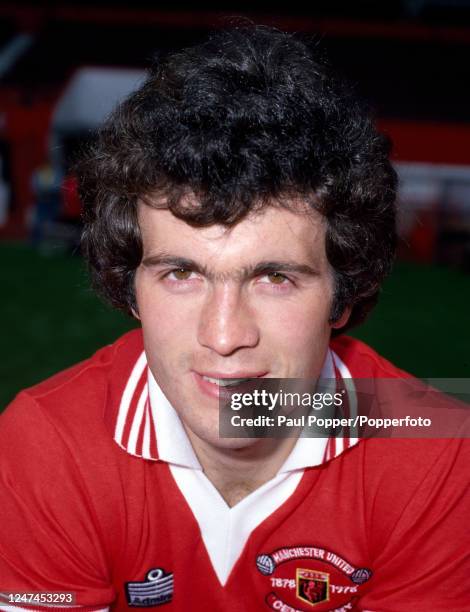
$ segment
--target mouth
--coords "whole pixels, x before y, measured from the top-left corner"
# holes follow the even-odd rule
[[[202,375],[203,380],[205,380],[211,383],[220,387],[227,387],[236,386],[252,379],[252,377],[236,378],[213,378],[208,376]]]
[[[256,378],[261,378],[266,376],[268,372],[249,372],[225,373],[211,372],[205,373],[193,371],[197,383],[201,391],[206,395],[218,399],[249,381],[251,381]]]

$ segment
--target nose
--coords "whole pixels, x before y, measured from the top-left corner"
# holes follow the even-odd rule
[[[198,329],[198,340],[201,345],[214,351],[223,356],[227,356],[242,348],[248,348],[256,346],[259,341],[259,332],[254,314],[249,306],[247,297],[235,283],[226,282],[212,288],[201,311]]]

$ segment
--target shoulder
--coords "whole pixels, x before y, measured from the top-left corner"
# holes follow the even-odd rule
[[[340,364],[344,364],[350,373],[350,376],[360,378],[375,378],[379,377],[388,378],[411,378],[410,374],[402,370],[380,355],[372,348],[363,342],[349,336],[342,335],[333,339],[329,345]]]
[[[133,496],[142,482],[143,462],[129,466],[128,456],[120,450],[106,426],[104,416],[110,404],[118,397],[143,349],[140,332],[131,332],[113,344],[101,349],[90,358],[20,393],[0,417],[0,570],[0,574],[19,590],[41,586],[41,591],[57,591],[60,584],[73,584],[81,605],[111,602],[116,594],[109,582],[109,562],[120,554],[127,521],[126,499]],[[37,572],[39,566],[42,572],[39,578]]]
[[[113,343],[101,348],[89,358],[72,366],[25,390],[24,392],[38,401],[47,401],[48,398],[53,399],[56,394],[63,395],[75,391],[77,387],[83,389],[83,383],[85,379],[88,386],[97,386],[102,379],[112,377],[117,369],[126,368],[143,349],[142,333],[140,329],[136,329],[125,334]]]
[[[51,411],[59,404],[62,411],[66,405],[69,411],[74,405],[79,404],[82,410],[90,403],[86,400],[92,400],[91,405],[95,405],[98,400],[105,398],[108,385],[119,384],[120,378],[131,370],[136,360],[143,350],[142,330],[138,329],[127,333],[111,344],[101,348],[91,357],[60,372],[34,386],[24,390],[18,395],[17,399],[28,398]],[[14,404],[19,403],[15,400]]]
[[[72,531],[78,525],[87,525],[86,520],[76,516],[86,509],[88,521],[104,534],[119,532],[122,517],[109,510],[122,503],[121,476],[129,470],[128,456],[115,443],[106,421],[106,414],[120,398],[127,381],[143,349],[141,331],[133,331],[110,345],[101,349],[90,358],[19,394],[0,416],[0,496],[10,495],[12,487],[16,490],[16,502],[12,499],[9,509],[0,509],[0,519],[3,512],[11,512],[12,518],[18,514],[13,505],[20,501],[31,520],[41,522],[42,518],[35,518],[35,512],[41,517],[54,515],[59,523],[70,521]],[[132,469],[137,470],[136,481],[140,479],[143,465],[133,464]]]
[[[374,504],[383,499],[383,512],[404,500],[407,494],[415,499],[425,498],[436,485],[443,491],[458,492],[464,484],[468,486],[470,478],[465,467],[470,460],[470,441],[458,433],[468,420],[465,411],[449,397],[427,386],[383,357],[365,343],[347,336],[338,336],[330,344],[337,367],[344,378],[352,377],[355,391],[363,398],[374,397],[374,403],[358,409],[360,414],[376,417],[430,417],[432,421],[432,430],[395,428],[388,436],[383,428],[378,434],[367,428],[366,434],[357,446],[344,453],[343,460],[359,471],[370,492],[378,492]],[[449,423],[451,413],[454,421]]]

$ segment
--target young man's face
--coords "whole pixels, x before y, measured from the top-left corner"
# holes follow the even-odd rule
[[[139,221],[143,243],[143,260],[136,273],[135,284],[138,312],[142,325],[148,363],[158,383],[179,415],[188,433],[211,445],[229,448],[241,442],[218,437],[218,379],[255,377],[294,378],[314,378],[319,375],[326,355],[331,329],[329,322],[333,296],[333,273],[325,254],[325,221],[319,213],[292,212],[281,208],[269,207],[256,215],[250,215],[230,229],[218,225],[202,228],[191,227],[167,210],[157,209],[141,203],[139,207]],[[246,439],[242,445],[249,445],[254,440]],[[346,313],[338,325],[345,323]]]

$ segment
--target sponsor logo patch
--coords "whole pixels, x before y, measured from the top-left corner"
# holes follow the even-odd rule
[[[165,572],[162,568],[156,568],[148,571],[145,581],[139,582],[125,582],[125,589],[128,605],[132,607],[149,607],[161,605],[171,601],[173,594],[173,574]]]

